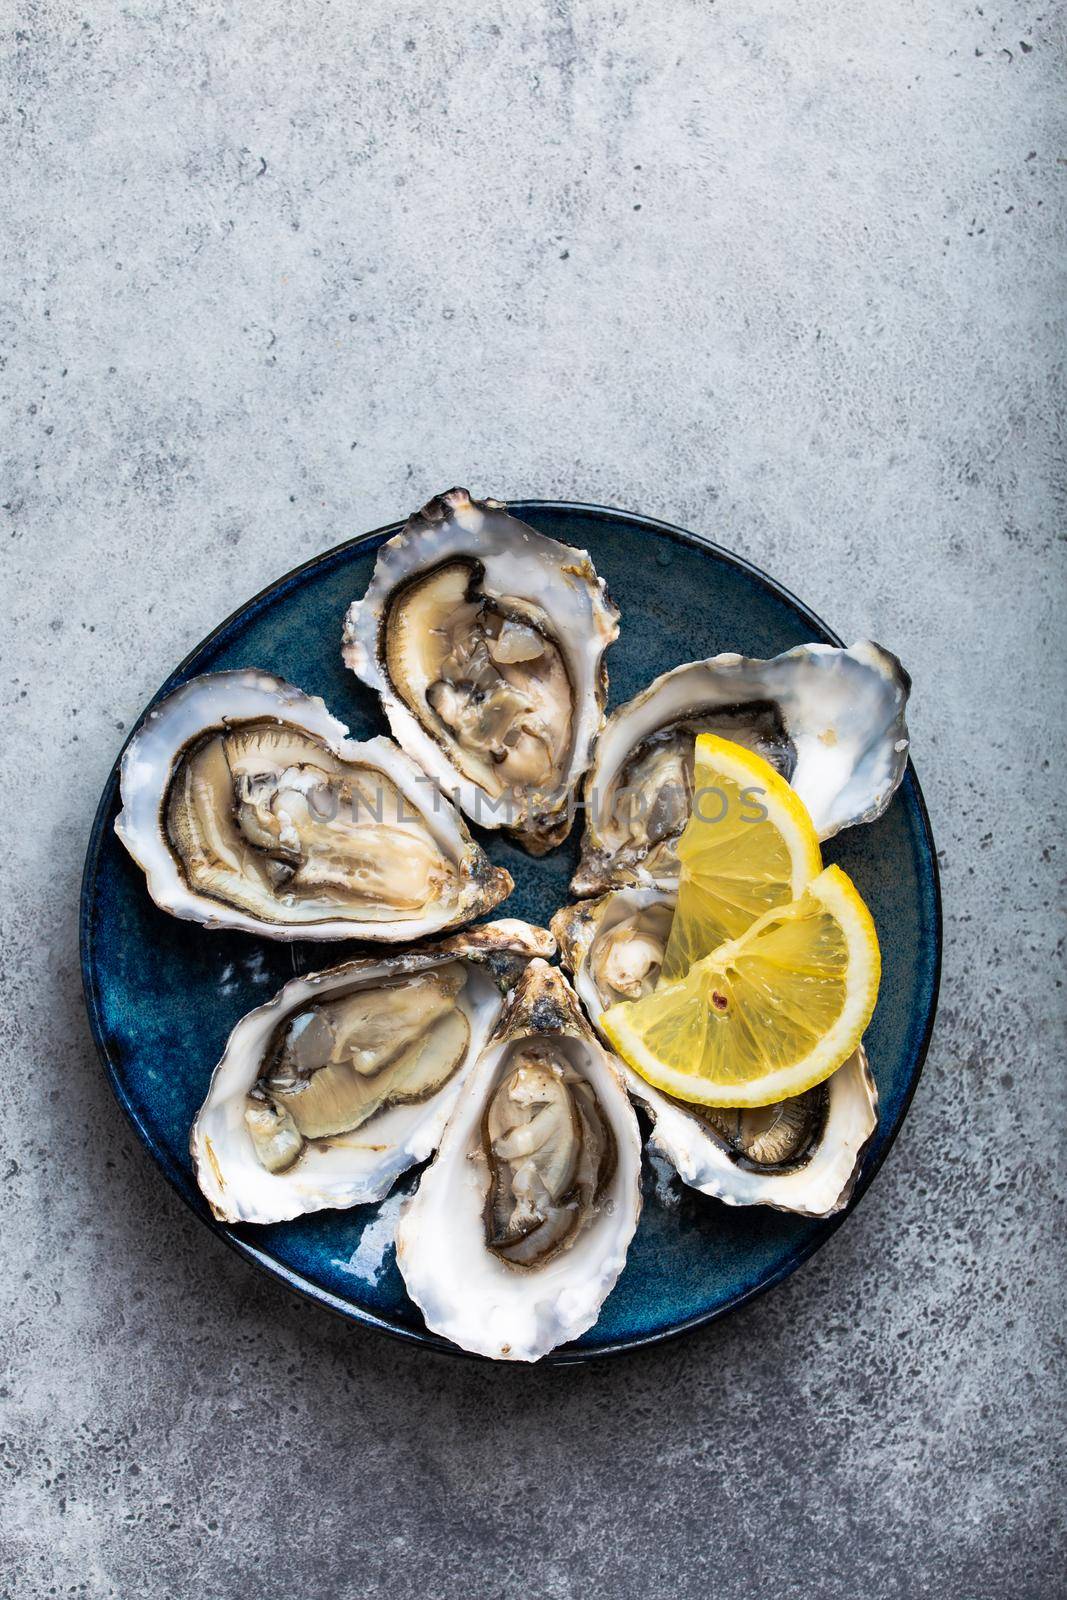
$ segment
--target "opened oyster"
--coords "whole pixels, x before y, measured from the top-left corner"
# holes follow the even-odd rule
[[[380,549],[367,595],[348,610],[344,631],[343,660],[380,695],[394,736],[468,816],[483,827],[508,829],[535,855],[565,839],[572,825],[574,789],[589,763],[607,692],[603,654],[618,634],[618,615],[586,553],[560,544],[508,515],[500,501],[474,501],[460,487],[432,500]]]
[[[230,1222],[273,1223],[325,1208],[341,1208],[382,1199],[401,1172],[431,1154],[468,1073],[502,1011],[505,996],[532,957],[552,954],[555,945],[545,930],[502,919],[429,946],[379,959],[359,960],[290,981],[272,1001],[246,1015],[233,1030],[189,1140],[198,1181],[217,1218]]]
[[[527,967],[490,1041],[464,1085],[433,1160],[401,1214],[396,1257],[409,1293],[432,1329],[468,1350],[498,1359],[532,1361],[589,1328],[622,1269],[640,1212],[640,1134],[615,1062],[596,1041],[564,976],[541,960]]]
[[[657,1090],[624,1063],[619,1063],[630,1093],[643,1104],[653,1121],[652,1144],[672,1163],[686,1183],[731,1205],[761,1204],[808,1215],[829,1215],[846,1205],[861,1167],[863,1154],[877,1124],[877,1090],[862,1046],[827,1082],[799,1096],[757,1109],[729,1109],[685,1104]],[[618,1001],[639,999],[656,987],[674,908],[673,892],[651,888],[626,888],[560,910],[550,924],[581,1001],[597,1025],[604,1010]]]
[[[244,929],[276,938],[410,940],[455,926],[491,909],[511,891],[510,874],[492,867],[449,802],[433,792],[416,765],[386,737],[357,744],[319,700],[261,671],[229,671],[192,679],[155,707],[127,746],[121,768],[122,811],[114,824],[120,839],[145,872],[153,900],[175,915],[207,924]]]
[[[802,646],[766,661],[729,654],[683,665],[657,678],[647,689],[612,714],[598,738],[594,760],[585,780],[585,829],[580,863],[571,886],[581,896],[628,883],[669,885],[677,879],[675,844],[691,812],[695,739],[707,731],[744,745],[762,756],[798,791],[822,840],[853,824],[873,820],[886,809],[904,774],[909,744],[904,715],[911,681],[896,658],[869,641],[860,641],[847,650],[820,644]]]
[[[827,1081],[804,1094],[755,1111],[692,1106],[666,1097],[629,1070],[626,1078],[632,1094],[643,1103],[654,1123],[650,1142],[672,1163],[685,1183],[730,1205],[763,1205],[808,1216],[828,1216],[843,1209],[851,1197],[867,1147],[877,1125],[877,1089],[862,1045]]]

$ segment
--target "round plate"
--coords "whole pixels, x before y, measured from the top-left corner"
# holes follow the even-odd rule
[[[285,944],[178,921],[154,907],[138,870],[112,831],[118,808],[118,762],[101,799],[89,846],[80,907],[83,980],[92,1031],[119,1102],[167,1177],[196,1212],[241,1253],[291,1286],[348,1317],[442,1349],[454,1348],[428,1332],[406,1294],[394,1260],[393,1235],[398,1207],[418,1178],[410,1173],[381,1205],[320,1214],[266,1228],[224,1227],[214,1222],[194,1182],[188,1151],[188,1132],[231,1027],[296,973],[326,967],[352,954],[345,944]],[[667,668],[729,649],[761,658],[812,640],[842,643],[817,617],[759,571],[700,537],[632,514],[576,504],[519,501],[509,508],[540,531],[588,551],[622,613],[620,637],[608,654],[612,706],[628,699]],[[819,1222],[761,1208],[731,1209],[687,1187],[645,1153],[643,1214],[624,1272],[591,1331],[550,1359],[575,1361],[655,1341],[717,1317],[785,1277],[827,1239],[842,1218]],[[940,966],[941,926],[936,858],[921,790],[912,768],[883,819],[840,835],[825,851],[852,875],[874,913],[883,953],[883,987],[866,1041],[880,1096],[880,1120],[852,1204],[870,1182],[900,1127],[919,1076],[933,1022]],[[161,696],[192,675],[225,668],[262,667],[318,695],[359,739],[384,731],[378,701],[340,663],[340,637],[345,607],[366,590],[380,545],[399,524],[350,541],[293,572],[235,613],[191,654],[159,691]],[[568,883],[577,861],[580,824],[564,846],[540,861],[491,833],[479,834],[491,858],[511,870],[517,888],[498,913],[544,924],[569,897]]]

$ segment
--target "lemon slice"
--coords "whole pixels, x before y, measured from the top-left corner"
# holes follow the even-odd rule
[[[692,812],[676,847],[680,865],[678,904],[664,958],[663,975],[668,980],[683,976],[696,961],[743,933],[766,911],[794,900],[823,868],[818,838],[805,807],[791,786],[761,757],[738,744],[708,733],[696,739]]]
[[[761,1106],[799,1094],[828,1078],[858,1047],[877,1000],[881,966],[877,937],[871,915],[850,878],[835,865],[823,870],[793,903],[770,910],[741,935],[696,963],[682,979],[661,984],[642,1000],[614,1005],[600,1021],[616,1051],[647,1081],[669,1094],[691,1102],[730,1106]]]

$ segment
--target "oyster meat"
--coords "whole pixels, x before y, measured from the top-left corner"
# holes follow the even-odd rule
[[[461,1086],[528,961],[554,952],[554,942],[545,930],[503,919],[425,947],[377,959],[363,959],[290,981],[271,1002],[249,1013],[235,1027],[192,1129],[191,1148],[197,1180],[216,1217],[229,1222],[271,1223],[328,1207],[341,1208],[382,1199],[402,1171],[431,1154]]]
[[[447,799],[434,793],[417,766],[386,737],[356,744],[320,701],[261,671],[231,671],[192,679],[155,707],[129,743],[121,766],[122,811],[116,822],[117,834],[146,873],[150,893],[163,910],[210,925],[240,928],[278,938],[409,940],[455,926],[491,909],[512,890],[507,872],[492,867]]]
[[[688,1184],[731,1205],[761,1204],[813,1216],[833,1214],[848,1202],[877,1121],[877,1090],[862,1046],[829,1080],[804,1094],[758,1109],[706,1107],[679,1101],[652,1086],[626,1064],[618,1062],[630,1094],[644,1106],[653,1123],[652,1142]],[[629,887],[561,909],[550,924],[578,994],[596,1026],[607,1007],[651,993],[658,980],[674,910],[674,894],[669,890]]]
[[[432,500],[380,549],[368,593],[348,610],[344,629],[343,660],[380,696],[395,738],[479,826],[507,828],[535,855],[557,845],[570,831],[576,785],[587,768],[606,697],[605,651],[618,634],[618,615],[586,553],[560,544],[508,515],[500,501],[474,501],[459,487]]]
[[[560,908],[552,918],[550,928],[577,993],[595,1027],[603,1012],[619,1001],[640,999],[653,991],[659,979],[675,909],[675,890],[633,886]]]
[[[678,865],[674,846],[688,819],[693,795],[694,745],[699,733],[712,732],[758,752],[798,791],[822,840],[853,824],[873,820],[886,809],[904,774],[909,744],[904,714],[911,682],[896,658],[869,641],[860,641],[847,650],[820,644],[802,646],[766,661],[729,654],[683,665],[657,678],[647,689],[610,715],[598,739],[594,759],[585,781],[585,827],[580,864],[571,884],[576,895],[597,894],[610,887],[634,883],[669,885],[677,880]]]
[[[432,1329],[468,1350],[498,1359],[532,1362],[591,1326],[622,1269],[640,1212],[640,1134],[616,1064],[592,1034],[572,989],[558,970],[537,959],[530,963],[462,1090],[433,1160],[401,1214],[396,1257],[409,1293]]]

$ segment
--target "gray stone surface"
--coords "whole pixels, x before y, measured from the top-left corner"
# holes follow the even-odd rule
[[[162,1596],[789,1596],[1051,1596],[1062,1591],[1062,908],[1063,480],[1053,416],[1062,363],[1062,200],[1067,154],[1054,8],[896,0],[508,3],[83,4],[3,6],[3,273],[3,961],[3,1428],[5,1595]],[[411,1351],[298,1303],[215,1242],[170,1192],[111,1102],[82,1014],[75,940],[79,871],[94,805],[121,737],[159,681],[216,620],[287,567],[458,480],[484,492],[605,500],[706,530],[784,580],[849,637],[868,631],[901,654],[915,675],[914,746],[943,856],[947,938],[942,1008],[926,1072],[903,1135],[859,1213],[804,1270],[744,1313],[675,1344],[584,1370],[491,1370]]]

